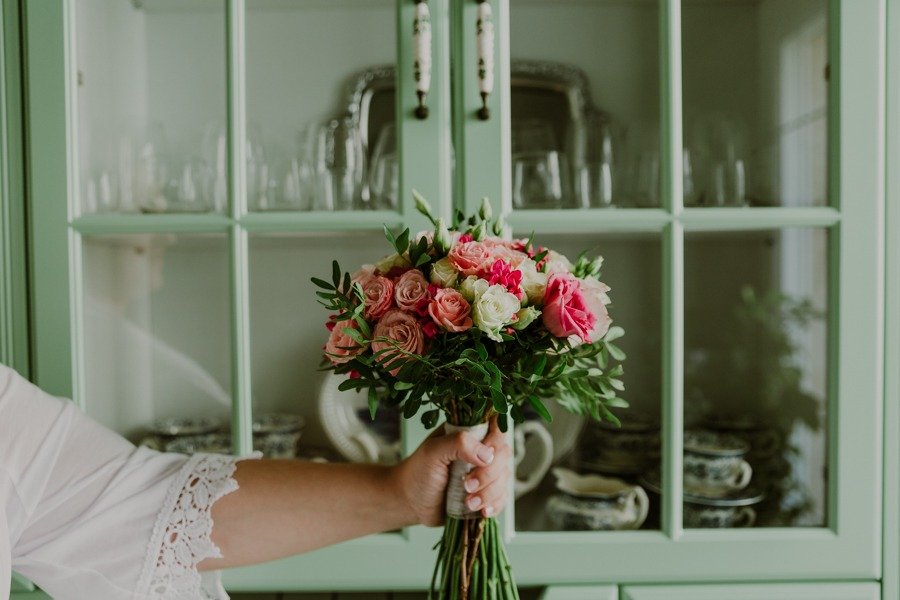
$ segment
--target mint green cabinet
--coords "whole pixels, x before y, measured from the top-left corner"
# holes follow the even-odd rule
[[[621,596],[623,600],[718,600],[727,598],[737,600],[875,600],[881,597],[878,584],[862,583],[849,583],[807,584],[791,583],[784,584],[708,585],[680,586],[626,586]]]
[[[581,585],[614,598],[623,581],[623,597],[638,599],[707,593],[750,598],[793,593],[871,598],[882,573],[882,505],[897,499],[881,492],[884,452],[883,417],[883,248],[885,0],[735,3],[490,0],[429,0],[431,75],[427,119],[417,116],[414,21],[418,8],[413,0],[234,0],[215,2],[27,0],[24,4],[34,374],[40,386],[74,398],[88,413],[139,443],[153,419],[200,414],[217,417],[231,432],[222,449],[244,454],[253,449],[252,419],[266,412],[293,412],[308,420],[300,446],[332,443],[318,416],[323,377],[315,371],[324,330],[308,277],[326,272],[333,256],[349,269],[384,252],[381,225],[425,227],[412,209],[409,189],[419,189],[443,216],[491,198],[514,232],[571,252],[585,246],[606,256],[616,318],[626,329],[627,383],[634,414],[648,417],[660,445],[645,473],[622,472],[654,493],[647,521],[637,531],[570,531],[547,517],[555,482],[548,476],[504,513],[509,549],[521,585]],[[720,416],[710,406],[756,431],[780,427],[781,464],[803,487],[803,496],[770,493],[771,506],[754,508],[755,528],[728,516],[721,529],[692,499],[697,484],[684,475],[693,430]],[[413,528],[225,574],[234,591],[418,589],[425,586],[435,531]],[[582,460],[593,448],[581,422],[556,421],[556,463],[610,473],[611,461]],[[402,424],[399,452],[411,451],[424,433],[418,425]],[[858,584],[725,585],[730,581],[866,581]],[[577,597],[554,586],[546,598]],[[763,481],[764,463],[754,462],[755,483]],[[809,320],[788,320],[803,304]],[[691,582],[722,583],[715,587],[680,587]]]

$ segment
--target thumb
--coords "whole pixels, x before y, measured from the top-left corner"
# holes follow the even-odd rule
[[[433,438],[427,442],[432,446],[431,453],[447,465],[455,460],[461,460],[476,466],[487,466],[492,463],[494,456],[494,449],[480,442],[472,435],[462,430],[451,434]]]

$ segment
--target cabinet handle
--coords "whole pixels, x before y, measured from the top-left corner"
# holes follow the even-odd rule
[[[418,100],[418,105],[415,110],[415,116],[419,119],[423,120],[427,118],[429,113],[426,100],[431,84],[432,55],[430,11],[426,0],[416,0],[416,12],[413,26],[414,48],[414,76],[416,83],[416,92]]]
[[[482,106],[477,113],[480,120],[488,120],[490,116],[490,111],[487,105],[488,98],[493,91],[494,81],[494,26],[490,2],[486,0],[479,0],[476,25],[477,43],[477,62],[479,90],[482,101]]]

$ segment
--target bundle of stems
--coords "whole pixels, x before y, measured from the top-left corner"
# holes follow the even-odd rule
[[[437,545],[438,555],[428,600],[518,600],[519,596],[496,520],[479,516],[472,518],[459,518],[447,516],[442,538]]]

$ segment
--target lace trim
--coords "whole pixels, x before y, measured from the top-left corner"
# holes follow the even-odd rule
[[[158,515],[149,544],[144,567],[138,587],[138,598],[150,600],[219,600],[228,597],[217,581],[204,581],[196,567],[203,559],[222,556],[220,550],[211,540],[212,523],[211,508],[217,500],[238,488],[238,483],[232,478],[238,458],[226,455],[206,454],[195,454],[186,461],[170,487],[164,504]]]

